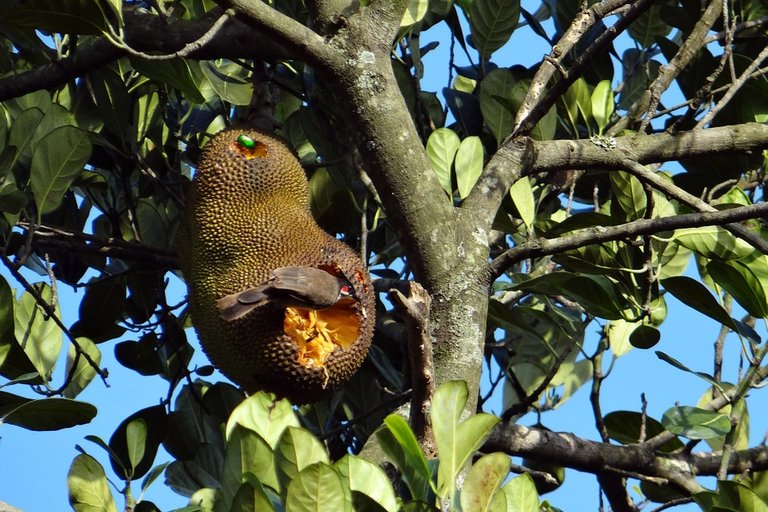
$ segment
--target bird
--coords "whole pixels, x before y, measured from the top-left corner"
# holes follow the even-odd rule
[[[335,275],[325,270],[312,267],[289,266],[271,270],[269,279],[254,287],[227,295],[217,301],[217,305],[221,312],[221,317],[228,322],[239,319],[256,308],[270,304],[284,309],[292,307],[297,308],[321,310],[332,306],[343,299],[354,300],[354,290],[351,283],[344,277]]]
[[[202,148],[202,155],[190,186],[177,240],[181,270],[187,285],[191,319],[203,349],[215,367],[249,394],[262,389],[297,403],[316,401],[348,381],[364,361],[372,340],[375,320],[375,297],[366,265],[353,249],[322,229],[311,215],[309,185],[304,171],[292,150],[279,136],[257,130],[237,127],[220,131]]]

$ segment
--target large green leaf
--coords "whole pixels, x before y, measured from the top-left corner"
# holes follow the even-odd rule
[[[623,171],[614,171],[609,174],[615,197],[618,203],[627,215],[627,220],[636,220],[642,218],[646,212],[647,200],[645,192],[642,184],[637,178],[630,174]]]
[[[8,146],[14,146],[16,150],[13,160],[8,165],[8,169],[13,169],[17,162],[23,165],[29,165],[31,162],[32,152],[31,143],[33,139],[37,128],[44,116],[43,111],[37,107],[31,107],[21,112],[12,124],[8,141]]]
[[[160,61],[154,60],[147,60],[136,58],[132,58],[131,63],[136,71],[149,78],[168,85],[173,88],[179,89],[187,100],[194,103],[205,103],[205,98],[201,93],[192,75],[189,65],[185,60],[180,58]]]
[[[279,492],[280,487],[277,475],[274,453],[265,440],[255,432],[237,425],[230,434],[227,441],[221,478],[221,498],[217,505],[216,510],[228,511],[232,502],[242,485],[247,479],[247,474],[251,474],[261,483]]]
[[[736,330],[733,320],[723,307],[716,300],[705,286],[699,282],[687,276],[678,276],[665,279],[661,283],[666,291],[670,293],[683,303],[705,315],[726,326]]]
[[[515,285],[513,289],[553,296],[564,295],[579,303],[586,310],[593,315],[610,320],[623,319],[623,312],[626,308],[623,299],[615,286],[608,278],[598,275],[593,276],[572,274],[567,272],[552,272]]]
[[[428,501],[429,491],[434,485],[431,479],[432,473],[413,433],[405,419],[396,414],[391,414],[384,419],[385,428],[379,429],[376,433],[384,452],[401,472],[402,478],[409,490],[412,497],[417,500]]]
[[[632,38],[640,44],[644,48],[650,47],[656,40],[665,36],[671,31],[671,27],[665,23],[660,15],[661,8],[661,4],[654,4],[642,13],[629,27],[628,31]]]
[[[300,425],[290,403],[286,400],[275,400],[273,395],[262,392],[258,392],[239,404],[232,413],[227,421],[226,432],[228,438],[236,425],[240,425],[257,433],[272,447],[276,446],[285,428],[289,426],[299,427]]]
[[[738,261],[723,261],[713,260],[707,266],[707,271],[712,279],[723,288],[751,315],[757,318],[763,318],[768,316],[768,304],[763,286],[750,267]]]
[[[499,144],[510,134],[513,126],[515,113],[526,93],[526,85],[516,81],[514,74],[509,69],[499,68],[489,72],[481,83],[479,96],[480,106],[484,121]]]
[[[676,230],[673,236],[674,241],[708,259],[739,259],[747,256],[753,252],[754,248],[746,242],[736,237],[720,226],[706,226],[698,228],[685,228]]]
[[[391,484],[388,478],[381,468],[363,458],[352,455],[346,455],[333,465],[340,475],[342,483],[353,493],[360,493],[364,494],[388,512],[394,512],[398,510],[397,501]]]
[[[51,131],[36,143],[32,155],[32,170],[30,179],[32,192],[40,215],[53,211],[60,205],[64,193],[68,191],[70,186],[76,177],[80,174],[91,155],[92,145],[88,135],[78,128],[70,126],[62,126]]]
[[[247,75],[247,71],[242,66],[230,61],[205,61],[200,63],[200,68],[218,96],[223,100],[235,105],[249,105],[253,91],[253,87]]]
[[[4,368],[3,367],[9,354],[14,348],[18,346],[13,336],[14,330],[14,306],[15,302],[13,293],[6,279],[0,275],[0,368]]]
[[[524,474],[512,479],[497,492],[491,504],[490,512],[540,512],[539,499],[535,485],[530,475]]]
[[[610,438],[615,440],[623,444],[636,444],[653,437],[665,431],[663,425],[655,419],[634,411],[615,411],[606,415],[603,420]],[[673,452],[679,449],[683,448],[683,444],[678,438],[673,438],[658,447],[658,450],[668,453]],[[644,427],[645,439],[641,440],[640,437]]]
[[[86,403],[63,398],[52,398],[33,400],[0,391],[0,423],[10,423],[33,431],[47,431],[58,430],[88,423],[95,417],[97,410],[93,405]]]
[[[465,422],[460,422],[467,401],[468,393],[466,382],[462,381],[448,381],[440,386],[433,396],[431,416],[436,447],[440,462],[438,468],[438,496],[445,497],[451,495],[454,491],[456,477],[469,460],[472,455],[480,446],[490,433],[492,428],[500,421],[497,417],[482,413],[470,417]]]
[[[287,511],[296,512],[312,512],[335,511],[343,512],[351,510],[351,503],[347,502],[342,483],[338,474],[333,468],[326,463],[316,463],[302,470],[291,482],[288,488],[285,504]]]
[[[328,454],[323,444],[308,431],[298,427],[288,426],[284,431],[275,449],[276,462],[278,469],[278,475],[284,487],[287,487],[289,483],[297,474],[310,465],[321,462],[329,464]]]
[[[120,423],[111,437],[109,443],[109,448],[118,460],[111,460],[113,470],[122,478],[128,478],[137,479],[145,475],[152,467],[157,451],[167,432],[167,416],[164,406],[158,405],[145,408],[135,412]]]
[[[509,475],[510,461],[509,456],[503,453],[497,452],[482,457],[471,467],[463,484],[460,496],[461,510],[484,512],[491,510],[491,504],[496,492],[501,486]]]
[[[47,382],[60,354],[62,343],[62,331],[52,319],[48,317],[30,293],[25,292],[22,296],[15,309],[15,325],[14,333],[17,341],[42,378]],[[50,287],[42,282],[35,286],[42,299],[50,305],[52,299],[52,292]],[[54,313],[59,316],[58,303]]]
[[[520,0],[474,0],[469,10],[469,21],[473,46],[478,50],[483,59],[488,59],[492,53],[503,46],[509,39],[516,27],[520,16]]]
[[[592,115],[598,126],[598,133],[601,134],[609,122],[614,110],[614,97],[610,80],[604,80],[599,82],[592,93],[591,97]]]
[[[527,177],[522,177],[515,182],[510,189],[510,195],[515,206],[527,230],[531,233],[535,217],[535,210],[536,206],[530,179]]]
[[[92,457],[86,454],[80,454],[72,461],[67,477],[67,481],[70,504],[76,512],[118,512],[109,487],[103,467]]]
[[[33,28],[39,30],[71,34],[100,34],[106,28],[107,23],[98,1],[94,0],[30,0],[20,4],[13,1],[4,0],[0,5],[0,9],[3,13],[4,22],[16,27]]]
[[[450,197],[453,189],[451,177],[451,172],[455,156],[460,146],[461,142],[457,134],[452,130],[448,128],[439,128],[430,134],[426,147],[426,153],[442,187]]]
[[[460,198],[463,199],[467,197],[482,173],[483,165],[483,148],[481,140],[478,136],[471,136],[466,138],[462,141],[456,154],[455,163],[455,167],[458,189]]]
[[[562,97],[562,101],[564,102],[569,120],[575,130],[579,124],[579,113],[581,113],[581,121],[586,122],[590,121],[592,117],[591,97],[588,84],[585,79],[582,76],[573,83]]]
[[[689,406],[674,406],[666,411],[663,416],[661,422],[665,429],[675,434],[691,439],[706,439],[726,435],[731,429],[731,423],[728,415],[717,412]]]

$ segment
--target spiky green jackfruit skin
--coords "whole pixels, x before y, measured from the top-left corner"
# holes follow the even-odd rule
[[[280,140],[270,135],[252,130],[228,129],[218,134],[205,146],[196,175],[190,186],[179,246],[183,272],[188,285],[192,318],[202,346],[212,362],[220,371],[249,392],[263,389],[302,403],[313,401],[346,382],[357,370],[367,354],[373,333],[375,309],[372,286],[361,260],[353,250],[321,229],[311,215],[309,187],[304,171],[290,149]],[[354,286],[354,316],[359,323],[359,336],[346,350],[337,345],[322,366],[301,364],[297,345],[284,331],[285,310],[272,305],[258,308],[240,319],[228,322],[221,318],[215,302],[222,297],[266,281],[272,269],[287,266],[333,267],[339,270]],[[253,149],[246,149],[237,139],[244,134],[255,142]]]

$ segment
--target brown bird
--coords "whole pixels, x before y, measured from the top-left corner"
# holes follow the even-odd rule
[[[246,315],[254,309],[270,303],[281,309],[294,308],[321,310],[332,306],[344,299],[353,300],[354,292],[352,285],[346,278],[334,275],[324,270],[312,267],[289,266],[273,269],[268,280],[254,287],[225,296],[217,301],[217,305],[221,312],[221,317],[227,321],[234,321]]]

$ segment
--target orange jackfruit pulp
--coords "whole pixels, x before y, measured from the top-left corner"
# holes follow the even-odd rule
[[[337,346],[346,349],[353,345],[359,334],[359,321],[354,301],[347,301],[343,300],[333,306],[322,310],[295,308],[286,308],[283,327],[286,334],[292,339],[299,349],[298,362],[305,366],[313,365],[319,367],[323,367],[327,358]]]

